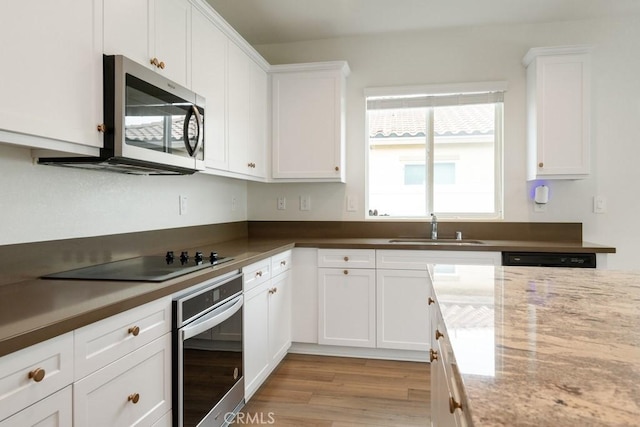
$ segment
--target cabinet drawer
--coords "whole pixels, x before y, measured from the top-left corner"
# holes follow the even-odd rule
[[[271,273],[272,277],[274,277],[281,273],[290,269],[292,262],[292,252],[293,251],[289,250],[271,257]]]
[[[41,400],[6,419],[0,423],[0,427],[32,427],[39,426],[64,427],[72,425],[72,386],[70,385],[63,389],[42,400]]]
[[[271,276],[271,259],[267,258],[242,268],[242,270],[244,277],[244,290],[245,292],[260,284],[265,282],[269,280]]]
[[[501,265],[501,252],[477,251],[449,251],[427,250],[376,250],[376,264],[379,269],[425,270],[429,264],[454,264],[477,265]]]
[[[73,411],[74,427],[101,427],[143,425],[151,425],[171,409],[171,335],[169,333],[79,381],[74,384]]]
[[[376,268],[376,263],[375,250],[369,250],[357,249],[353,250],[345,249],[320,249],[318,252],[318,267],[339,268],[347,268],[351,269],[364,268]]]
[[[73,379],[73,332],[65,334],[7,355],[0,358],[0,419],[3,419],[46,397],[72,383]]]
[[[75,331],[74,355],[75,361],[75,379],[78,380],[162,336],[171,330],[171,298],[163,298],[86,326]]]

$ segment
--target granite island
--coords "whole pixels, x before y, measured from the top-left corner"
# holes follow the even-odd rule
[[[464,417],[468,425],[477,426],[637,426],[640,419],[640,272],[626,272],[579,269],[447,265],[436,265],[431,268],[433,285],[452,350]]]

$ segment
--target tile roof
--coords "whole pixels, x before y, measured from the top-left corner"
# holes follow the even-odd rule
[[[159,121],[146,124],[132,124],[126,125],[125,132],[125,136],[127,140],[151,142],[154,141],[163,141],[163,121],[159,119]],[[173,141],[181,141],[183,136],[183,131],[184,117],[178,116],[172,120],[171,139]],[[190,131],[190,135],[194,135],[196,131],[196,126],[195,121],[192,120],[189,125]]]
[[[436,108],[434,114],[435,134],[439,136],[484,135],[490,135],[494,133],[494,104],[489,104],[470,105]],[[426,127],[425,108],[406,108],[404,109],[393,109],[369,110],[369,138],[400,137],[424,136]]]

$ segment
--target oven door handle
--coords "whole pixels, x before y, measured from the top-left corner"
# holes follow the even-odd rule
[[[243,296],[241,295],[236,298],[226,303],[220,307],[203,316],[187,326],[181,329],[182,337],[183,341],[193,337],[214,327],[220,324],[238,312],[243,305]]]

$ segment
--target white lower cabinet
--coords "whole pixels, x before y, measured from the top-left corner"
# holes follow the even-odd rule
[[[259,387],[285,356],[291,344],[291,293],[292,287],[290,265],[291,267],[291,251],[287,251],[269,259],[258,262],[243,269],[250,280],[250,289],[245,291],[243,327],[245,394],[247,402]],[[277,273],[270,279],[255,285],[255,271],[265,270],[264,265],[278,266]]]
[[[0,427],[67,427],[72,425],[72,386],[70,385],[44,399],[43,399],[1,422]]]
[[[377,307],[377,348],[428,351],[430,343],[430,322],[428,306],[428,300],[430,293],[428,281],[428,274],[426,270],[377,270],[376,279]]]
[[[70,332],[4,356],[0,358],[0,421],[8,417],[38,402],[69,385],[73,382],[73,333]],[[32,416],[36,418],[40,416],[37,409],[31,409]]]
[[[73,401],[73,422],[74,427],[125,426],[151,426],[171,409],[171,334],[169,333],[161,337],[75,383]]]
[[[376,302],[375,269],[354,269],[318,268],[319,305],[318,334],[318,343],[322,344],[372,348],[376,346]]]

